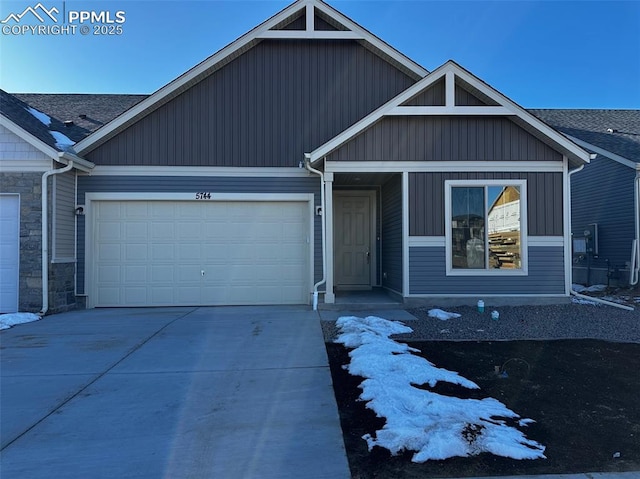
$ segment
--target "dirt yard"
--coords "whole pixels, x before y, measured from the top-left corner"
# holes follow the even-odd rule
[[[384,420],[376,417],[359,399],[361,378],[351,376],[341,367],[349,362],[348,350],[339,344],[327,343],[327,347],[350,467],[353,479],[374,478],[433,478],[536,474],[563,474],[587,472],[640,471],[640,344],[617,343],[594,340],[556,340],[552,341],[506,341],[492,342],[448,341],[408,342],[412,346],[422,351],[422,355],[437,366],[454,371],[478,384],[481,390],[474,391],[448,384],[436,385],[434,392],[466,398],[492,397],[499,400],[522,417],[535,419],[536,423],[522,429],[526,436],[546,446],[546,459],[520,461],[486,454],[465,458],[455,458],[418,464],[412,463],[410,451],[393,458],[386,450],[376,447],[369,452],[363,434],[373,434],[384,425]]]

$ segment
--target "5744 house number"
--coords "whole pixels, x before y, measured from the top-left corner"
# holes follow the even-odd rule
[[[209,200],[213,197],[212,196],[210,192],[199,192],[195,193],[195,199],[198,200]]]

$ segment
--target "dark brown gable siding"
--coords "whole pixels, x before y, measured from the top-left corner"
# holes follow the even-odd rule
[[[503,161],[528,160],[561,161],[563,156],[508,119],[499,117],[386,117],[328,156],[328,160],[337,161]]]
[[[201,82],[147,116],[87,155],[87,159],[101,165],[230,166],[255,166],[262,167],[297,166],[305,152],[310,152],[412,84],[413,80],[357,43],[350,41],[271,40],[262,42]]]

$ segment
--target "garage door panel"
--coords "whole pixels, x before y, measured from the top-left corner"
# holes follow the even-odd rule
[[[99,201],[95,203],[94,289],[96,306],[124,306],[304,303],[308,302],[310,257],[308,202],[235,202]]]
[[[146,241],[149,236],[149,225],[138,221],[132,221],[129,219],[124,225],[124,231],[123,231],[126,240],[144,240]]]
[[[116,241],[120,241],[122,238],[122,233],[121,229],[123,225],[121,223],[113,221],[102,221],[98,224],[97,231],[97,235],[104,241],[112,240]]]
[[[147,263],[148,259],[148,252],[149,254],[147,243],[136,243],[132,244],[127,244],[123,245],[124,253],[124,259],[128,262],[140,262]]]
[[[20,197],[16,194],[0,195],[0,313],[13,313],[18,311],[19,270],[20,256]]]
[[[151,223],[150,230],[150,239],[153,241],[172,241],[176,239],[176,225],[171,222],[165,222],[155,221]]]

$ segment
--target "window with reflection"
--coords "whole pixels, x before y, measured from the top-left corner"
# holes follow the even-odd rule
[[[523,182],[498,184],[495,180],[488,184],[482,184],[478,181],[472,182],[452,182],[447,190],[448,212],[449,216],[447,220],[448,236],[447,248],[449,257],[448,268],[453,271],[478,270],[523,270],[522,223],[523,202],[522,198]]]

